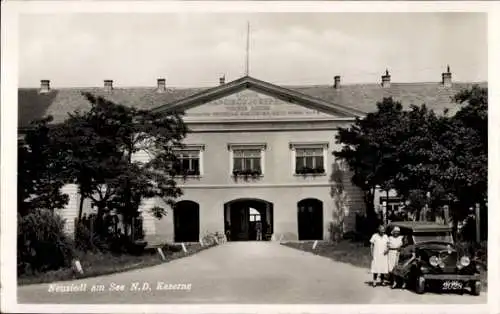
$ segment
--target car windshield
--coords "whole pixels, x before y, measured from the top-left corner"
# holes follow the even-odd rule
[[[418,232],[420,233],[414,233],[413,236],[415,243],[427,242],[432,241],[442,241],[446,242],[453,243],[452,235],[448,232],[436,232],[422,233]]]

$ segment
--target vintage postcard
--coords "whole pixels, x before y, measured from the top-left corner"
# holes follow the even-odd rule
[[[494,42],[496,5],[487,3],[379,3],[380,11],[365,12],[370,3],[312,2],[52,2],[18,2],[2,3],[2,312],[189,312],[246,313],[261,312],[498,313],[498,233],[492,221],[498,221],[495,171],[487,163],[497,158],[493,129],[495,93],[498,44]]]

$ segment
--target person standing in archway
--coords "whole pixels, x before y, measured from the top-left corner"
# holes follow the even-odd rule
[[[231,241],[231,226],[229,222],[227,220],[225,223],[225,233],[226,239],[227,241]]]
[[[255,230],[256,228],[256,240],[258,241],[262,241],[262,224],[260,220],[258,221],[256,221]]]

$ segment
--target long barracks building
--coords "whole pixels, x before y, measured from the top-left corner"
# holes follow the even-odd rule
[[[457,106],[450,98],[458,92],[477,83],[455,83],[449,69],[441,76],[441,82],[427,83],[392,83],[388,72],[382,75],[380,83],[368,84],[342,85],[340,77],[336,76],[331,84],[319,86],[280,86],[248,76],[229,82],[220,77],[219,85],[212,88],[171,88],[163,78],[158,79],[156,86],[140,88],[122,88],[113,86],[113,80],[105,80],[102,88],[51,88],[49,80],[42,80],[40,88],[20,88],[18,92],[19,112],[18,123],[20,132],[33,120],[52,114],[55,123],[63,121],[71,111],[84,110],[91,106],[80,93],[89,92],[120,104],[159,111],[175,107],[185,110],[185,120],[191,131],[184,141],[187,146],[178,154],[190,174],[186,180],[178,181],[184,192],[174,209],[168,209],[167,216],[158,221],[148,213],[153,206],[165,206],[160,199],[146,199],[142,205],[146,238],[149,242],[196,242],[207,232],[223,232],[230,230],[232,240],[255,240],[255,222],[260,220],[265,234],[288,240],[329,239],[331,228],[342,227],[344,231],[354,230],[356,213],[365,211],[362,192],[350,182],[350,172],[340,164],[341,176],[333,175],[336,162],[332,152],[341,148],[335,141],[336,128],[350,125],[357,118],[376,110],[376,103],[386,97],[392,97],[405,106],[425,104],[439,113],[445,109],[456,110]],[[71,201],[60,213],[66,220],[67,232],[73,232],[79,201],[76,185],[69,185],[64,188]],[[395,207],[400,202],[391,195],[385,200],[385,193],[376,197],[376,202],[389,201],[388,206]],[[341,180],[344,187],[343,195],[337,195],[335,187]],[[85,203],[85,212],[92,212],[90,203]],[[135,158],[146,159],[148,154],[140,153]]]

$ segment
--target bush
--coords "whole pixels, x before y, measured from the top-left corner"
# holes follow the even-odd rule
[[[41,272],[50,270],[54,270],[71,265],[71,261],[74,254],[73,247],[71,242],[64,233],[64,221],[56,214],[48,210],[38,209],[24,216],[18,216],[18,231],[17,252],[18,274]]]
[[[96,234],[91,232],[89,228],[85,225],[81,223],[75,223],[75,248],[84,252],[91,251],[95,252],[104,249],[105,245],[101,239]]]

